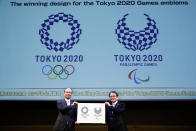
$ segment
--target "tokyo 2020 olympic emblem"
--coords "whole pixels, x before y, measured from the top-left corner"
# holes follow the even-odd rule
[[[154,20],[149,17],[149,15],[145,14],[144,15],[148,18],[146,18],[148,22],[147,23],[147,27],[144,28],[144,29],[137,32],[133,30],[126,26],[126,21],[128,14],[125,14],[122,19],[120,19],[117,23],[117,28],[115,30],[115,34],[117,35],[119,43],[121,43],[126,49],[134,51],[138,50],[141,51],[149,49],[152,45],[156,43],[157,39],[157,34],[158,36],[159,31]]]
[[[78,20],[75,20],[73,15],[69,14],[59,13],[57,14],[53,14],[48,17],[49,18],[43,21],[45,22],[41,24],[41,29],[39,30],[39,34],[41,38],[40,39],[41,43],[45,45],[48,50],[55,50],[56,52],[60,51],[63,52],[66,48],[66,50],[70,50],[74,45],[78,43],[80,39],[79,39],[82,32],[82,30],[80,28],[80,23],[79,25]],[[69,37],[64,39],[66,40],[61,42],[55,41],[51,38],[50,39],[50,35],[49,31],[54,24],[58,23],[61,22],[62,22],[66,24],[70,27],[71,31],[71,33]]]
[[[88,112],[88,108],[85,106],[81,108],[81,112],[85,114],[89,113]]]
[[[89,111],[88,107],[85,106],[81,108],[81,111],[82,115],[81,113],[82,117],[84,117],[85,118],[89,116],[88,111]]]

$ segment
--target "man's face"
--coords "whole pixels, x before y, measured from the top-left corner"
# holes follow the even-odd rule
[[[64,92],[64,96],[66,99],[70,99],[72,95],[72,90],[69,88],[67,88]]]
[[[111,93],[110,95],[110,99],[112,103],[114,103],[118,100],[118,96],[114,93]]]

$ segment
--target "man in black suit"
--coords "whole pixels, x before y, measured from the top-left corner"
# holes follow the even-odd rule
[[[108,125],[108,131],[127,131],[127,127],[124,120],[122,115],[125,110],[125,104],[121,102],[118,101],[118,93],[116,91],[112,91],[109,93],[110,101],[111,102],[105,102],[106,108],[106,121]]]
[[[77,106],[75,106],[79,103],[72,100],[71,99],[72,93],[72,89],[68,88],[64,90],[64,96],[65,98],[61,100],[57,100],[57,107],[59,112],[58,115],[57,119],[54,126],[54,131],[75,131],[75,123],[78,123],[76,122],[77,116]]]

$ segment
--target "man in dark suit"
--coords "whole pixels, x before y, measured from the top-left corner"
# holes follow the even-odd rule
[[[64,95],[65,99],[59,100],[57,100],[57,107],[59,112],[58,115],[57,119],[54,126],[54,131],[75,131],[75,126],[77,115],[77,106],[75,106],[79,103],[72,100],[71,101],[72,91],[70,88],[68,88],[64,90]]]
[[[116,91],[112,91],[109,93],[110,101],[111,102],[105,102],[106,108],[106,121],[108,125],[108,131],[127,131],[127,127],[124,120],[122,115],[125,110],[125,103],[121,102],[118,101],[118,93]]]

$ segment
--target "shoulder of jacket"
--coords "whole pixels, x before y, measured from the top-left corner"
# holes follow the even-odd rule
[[[57,100],[58,103],[63,102],[66,100],[64,99],[61,99]]]

